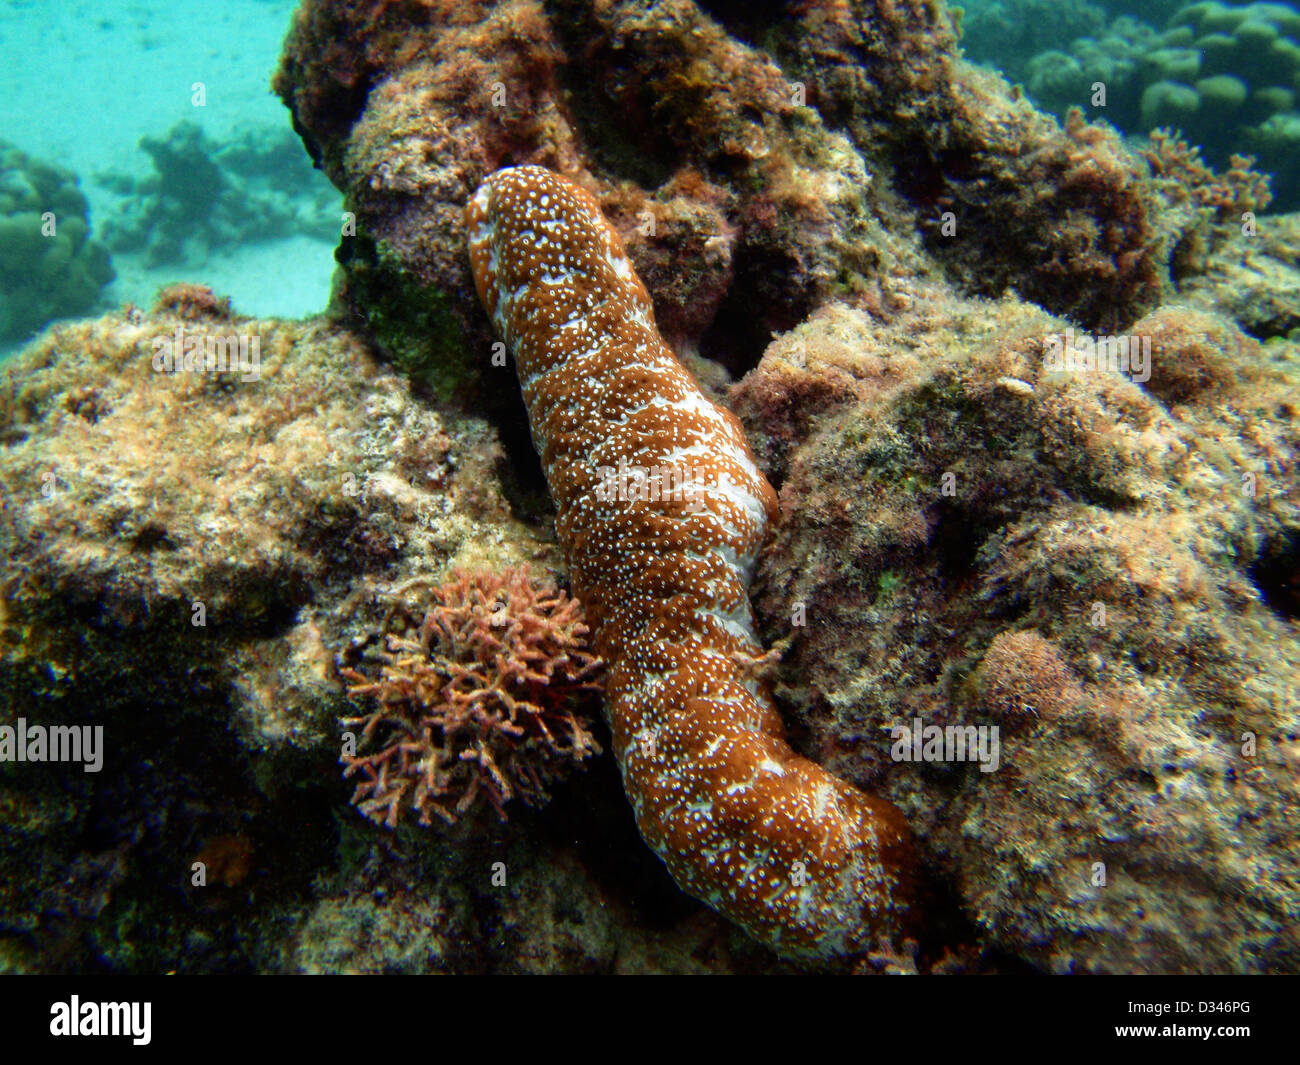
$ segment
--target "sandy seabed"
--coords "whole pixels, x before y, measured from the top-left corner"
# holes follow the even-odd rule
[[[35,156],[75,172],[91,205],[92,231],[121,201],[97,182],[94,175],[115,170],[143,176],[151,171],[150,158],[137,146],[142,135],[160,136],[183,118],[198,122],[211,140],[221,144],[256,126],[288,127],[289,115],[268,87],[296,0],[64,0],[0,0],[0,138]],[[180,280],[201,282],[230,297],[237,312],[259,316],[304,316],[323,309],[328,298],[334,239],[298,236],[248,245],[182,263],[151,267],[138,255],[114,254],[117,279],[105,292],[105,305],[150,304],[158,287]],[[206,104],[196,108],[191,97],[196,81],[205,84]]]

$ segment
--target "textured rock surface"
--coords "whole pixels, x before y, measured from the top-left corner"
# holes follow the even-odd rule
[[[1255,236],[1248,237],[1235,230],[1228,243],[1216,245],[1197,274],[1187,279],[1183,286],[1184,295],[1196,305],[1225,314],[1234,319],[1251,335],[1260,338],[1294,338],[1300,328],[1300,213],[1270,218]]]
[[[776,344],[734,393],[739,411],[786,473],[781,493],[786,520],[760,568],[754,599],[771,639],[793,637],[777,691],[809,730],[803,746],[832,769],[895,800],[907,813],[982,939],[1049,971],[1290,971],[1299,963],[1297,872],[1297,632],[1296,344],[1256,344],[1225,319],[1172,306],[1136,323],[1133,334],[1152,338],[1152,374],[1144,389],[1113,373],[1051,373],[1044,368],[1044,336],[1067,327],[1020,303],[979,305],[930,291],[910,311],[883,322],[850,308],[828,306]],[[919,717],[928,723],[999,725],[1002,768],[891,762],[886,730]],[[806,390],[810,378],[835,382],[819,417],[792,424],[781,396]],[[805,624],[790,628],[792,603]]]
[[[1259,291],[1285,306],[1288,251],[1203,236],[1204,218],[1176,206],[1115,137],[1070,117],[1064,130],[957,57],[951,23],[941,4],[904,0],[795,7],[783,18],[723,13],[718,23],[691,3],[514,3],[457,10],[427,2],[414,36],[393,33],[391,9],[309,3],[299,15],[277,83],[307,140],[396,265],[449,302],[471,349],[490,350],[464,297],[463,260],[447,217],[487,170],[511,163],[538,162],[580,179],[619,229],[675,344],[745,370],[774,330],[786,331],[734,395],[760,461],[780,480],[790,516],[765,562],[759,609],[770,639],[792,639],[782,692],[802,749],[865,787],[883,786],[934,835],[933,867],[978,942],[1047,968],[1247,968],[1294,963],[1282,914],[1294,912],[1287,852],[1249,889],[1229,872],[1268,836],[1223,838],[1206,802],[1183,837],[1163,821],[1143,837],[1145,791],[1119,801],[1140,876],[1113,869],[1110,895],[1074,880],[1107,813],[1102,784],[1090,783],[1069,830],[1040,843],[1041,820],[1001,837],[989,795],[1009,792],[1008,817],[1048,800],[1004,774],[894,766],[876,730],[901,719],[996,722],[999,708],[1023,735],[1032,722],[997,663],[1023,645],[1062,690],[1148,714],[1133,686],[1157,688],[1201,629],[1186,633],[1175,604],[1195,597],[1180,585],[1146,610],[1140,627],[1155,648],[1137,649],[1116,583],[1135,566],[1168,576],[1162,554],[1185,522],[1199,522],[1230,542],[1233,567],[1208,530],[1173,574],[1204,566],[1226,587],[1207,636],[1268,665],[1236,617],[1247,600],[1274,641],[1290,622],[1265,601],[1285,585],[1295,523],[1285,471],[1293,443],[1285,377],[1251,377],[1262,350],[1228,323],[1172,306],[1141,322],[1159,348],[1146,391],[1118,375],[1041,376],[1044,336],[1073,326],[1003,293],[1010,287],[1085,326],[1130,327],[1173,289],[1160,263],[1180,247],[1179,279],[1201,306],[1223,309],[1234,264],[1267,251]],[[1223,844],[1214,890],[1242,889],[1243,913],[1209,948],[1163,935],[1184,890],[1178,848],[1192,839]],[[1051,564],[1025,544],[1117,538],[1116,558],[1088,556],[1087,604],[1111,598],[1111,629],[1092,633],[1086,611],[1064,615]],[[1044,790],[1089,754],[1114,722],[1080,723],[1057,698],[1065,722],[1021,767]],[[1215,502],[1197,496],[1208,463],[1227,492],[1237,471],[1214,449],[1242,434],[1238,461],[1279,478],[1268,495]],[[1274,659],[1267,696],[1239,713],[1283,762],[1292,708],[1283,701],[1283,666]],[[1171,727],[1189,744],[1224,712],[1169,695]],[[1114,764],[1146,790],[1162,735],[1143,753],[1120,751]],[[955,475],[955,494],[931,496],[945,471]],[[1157,915],[1144,936],[1135,917],[1145,904]],[[790,630],[796,606],[821,620]],[[1267,349],[1280,374],[1292,348]],[[964,686],[966,673],[986,679],[987,695]],[[1072,939],[1086,926],[1099,934],[1076,950]],[[1295,798],[1275,779],[1283,811]]]
[[[1161,246],[1138,163],[1113,136],[1073,124],[1068,132],[1015,97],[1005,82],[958,59],[948,12],[933,0],[798,6],[796,19],[779,15],[737,26],[735,36],[690,0],[658,4],[585,2],[418,3],[418,19],[402,7],[315,0],[299,9],[275,84],[308,145],[358,216],[358,238],[344,241],[345,302],[374,324],[377,312],[366,282],[377,277],[407,293],[405,319],[383,304],[378,339],[413,363],[453,359],[410,320],[414,307],[465,338],[467,351],[486,351],[491,341],[470,294],[458,210],[486,174],[507,164],[536,163],[583,177],[622,236],[670,337],[743,371],[754,364],[773,331],[791,328],[831,294],[854,291],[886,304],[897,278],[951,270],[972,289],[997,292],[1011,286],[1088,322],[1134,319],[1158,296]],[[743,42],[769,40],[767,51]]]
[[[53,330],[24,353],[1,389],[0,698],[9,717],[106,724],[111,762],[101,775],[0,766],[0,903],[4,965],[35,969],[465,971],[770,971],[777,961],[678,891],[640,840],[610,758],[558,789],[551,806],[465,836],[371,826],[348,807],[334,725],[348,711],[334,656],[377,632],[392,583],[453,565],[561,567],[511,368],[500,360],[470,284],[460,211],[482,177],[502,163],[541,162],[584,184],[622,234],[668,340],[716,398],[746,369],[729,400],[789,516],[760,564],[755,606],[761,636],[786,648],[775,691],[794,749],[907,811],[934,894],[921,949],[869,960],[873,970],[1248,971],[1297,968],[1297,757],[1296,217],[1260,215],[1253,237],[1158,181],[1113,138],[1075,123],[1067,132],[955,58],[944,8],[917,0],[704,11],[689,3],[313,3],[299,13],[277,84],[306,142],[358,214],[358,237],[344,240],[341,325],[247,321],[198,291],[172,294],[157,313]],[[180,325],[205,333],[261,335],[261,378],[153,373],[148,346]],[[1047,336],[1116,324],[1152,340],[1151,379],[1045,368]],[[888,726],[915,719],[1001,728],[1001,767],[893,761]],[[361,328],[418,383],[413,390],[372,355]],[[211,866],[211,888],[188,886],[197,856]]]
[[[683,899],[641,845],[612,769],[584,778],[585,797],[558,788],[552,822],[527,814],[453,844],[434,833],[375,830],[346,804],[353,787],[341,777],[337,719],[354,713],[334,666],[340,653],[380,632],[392,585],[455,567],[559,566],[555,550],[512,519],[497,469],[502,456],[494,431],[477,418],[424,405],[351,334],[322,321],[293,323],[235,317],[208,292],[173,290],[155,312],[55,328],[5,367],[0,402],[0,474],[6,487],[0,615],[0,699],[6,723],[99,725],[105,729],[105,766],[0,764],[0,969],[137,971],[343,968],[354,971],[535,971],[549,968],[711,970],[773,963],[752,947],[733,963],[720,920]],[[153,342],[179,328],[194,337],[257,336],[260,374],[154,371]],[[211,870],[207,888],[190,883],[195,859]],[[630,854],[630,865],[610,869],[609,854]]]

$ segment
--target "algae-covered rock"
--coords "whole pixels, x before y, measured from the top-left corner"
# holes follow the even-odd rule
[[[1087,337],[1015,300],[980,305],[920,289],[911,307],[882,317],[830,306],[773,346],[734,395],[742,417],[782,475],[783,524],[760,564],[754,599],[768,639],[786,643],[777,692],[806,733],[803,749],[905,809],[980,940],[1055,972],[1292,972],[1300,963],[1300,844],[1294,679],[1300,667],[1297,615],[1297,344],[1258,344],[1225,317],[1168,305],[1117,337]],[[899,759],[891,737],[914,725],[1000,730],[998,763]],[[791,421],[781,397],[807,394],[816,380],[837,383],[812,419]]]
[[[1137,167],[1123,146],[1105,131],[1072,123],[1064,130],[1023,105],[1006,83],[960,59],[950,14],[934,4],[851,4],[781,20],[769,12],[739,33],[693,0],[658,5],[565,3],[543,9],[511,0],[472,7],[463,19],[435,10],[427,23],[409,26],[400,11],[314,1],[299,10],[275,82],[309,148],[346,196],[369,240],[392,251],[418,288],[440,292],[466,349],[487,354],[492,344],[474,304],[457,227],[461,205],[485,174],[505,163],[542,163],[579,177],[599,195],[671,324],[697,333],[675,337],[736,369],[751,365],[774,331],[789,329],[836,289],[888,293],[894,276],[927,271],[919,250],[986,292],[1017,287],[1081,319],[1142,313],[1155,299],[1159,237],[1151,225]],[[701,279],[706,314],[677,294],[681,277]],[[911,230],[915,210],[931,238],[923,250],[895,235]],[[953,214],[958,237],[940,230]],[[333,61],[342,48],[353,58],[347,65]]]
[[[89,208],[75,176],[0,141],[0,342],[25,339],[53,319],[87,313],[99,303],[103,288],[116,277],[106,247],[90,237]]]
[[[1211,248],[1201,271],[1185,280],[1182,293],[1193,305],[1231,318],[1255,338],[1300,340],[1300,214],[1272,217],[1249,235],[1239,226],[1229,228],[1230,239]]]
[[[601,762],[582,784],[555,788],[554,811],[484,822],[470,838],[374,826],[347,803],[354,785],[342,777],[340,719],[359,713],[336,669],[382,640],[396,587],[463,568],[502,572],[522,562],[559,572],[556,547],[514,519],[506,496],[519,494],[495,433],[479,416],[429,406],[355,334],[323,319],[295,322],[240,317],[209,290],[188,284],[163,291],[154,310],[55,327],[5,365],[0,400],[0,476],[7,490],[0,530],[0,722],[5,728],[103,730],[95,772],[76,762],[0,762],[0,969],[26,971],[330,971],[763,970],[775,961],[743,943],[731,954],[720,919],[681,897],[640,841],[611,763]],[[518,386],[503,367],[501,388]]]

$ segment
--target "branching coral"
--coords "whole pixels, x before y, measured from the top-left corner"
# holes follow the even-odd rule
[[[1254,170],[1255,158],[1247,156],[1231,155],[1227,172],[1219,175],[1203,161],[1200,148],[1188,144],[1176,131],[1159,127],[1151,133],[1149,146],[1142,151],[1157,179],[1164,179],[1177,185],[1181,193],[1197,206],[1211,209],[1219,221],[1236,219],[1245,211],[1264,211],[1272,201],[1269,176]]]
[[[422,824],[430,824],[434,813],[451,824],[486,799],[504,821],[506,804],[516,797],[533,806],[548,800],[548,786],[600,750],[584,712],[600,691],[601,662],[587,648],[580,603],[523,568],[504,573],[457,573],[450,582],[430,590],[427,610],[422,617],[408,607],[403,595],[428,583],[417,579],[400,588],[387,621],[377,680],[347,666],[339,671],[352,683],[348,693],[372,705],[367,714],[342,720],[346,729],[360,728],[360,753],[344,754],[345,777],[359,777],[352,801],[371,820],[395,828],[404,807],[416,811]]]

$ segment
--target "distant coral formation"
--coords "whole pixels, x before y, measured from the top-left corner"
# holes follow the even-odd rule
[[[106,238],[114,252],[143,252],[149,264],[175,263],[214,249],[300,234],[332,239],[339,226],[328,213],[336,198],[317,178],[283,130],[251,130],[230,144],[216,144],[196,122],[180,121],[163,136],[143,136],[139,146],[151,159],[155,173],[139,179],[119,172],[99,175],[100,181],[123,197],[120,216],[105,227]]]
[[[1025,63],[1038,54],[1059,46],[1060,42],[1072,40],[1101,31],[1107,23],[1107,14],[1098,4],[1081,1],[1063,3],[1059,0],[977,0],[966,3],[961,24],[961,41],[964,52],[973,60],[994,62],[1010,78],[1023,79]]]
[[[1233,155],[1253,154],[1274,177],[1280,207],[1293,208],[1300,204],[1300,13],[1291,5],[1265,2],[1240,5],[1201,1],[1175,11],[1162,31],[1132,16],[1122,16],[1104,28],[1043,51],[1023,66],[1023,76],[1032,97],[1062,116],[1070,107],[1081,107],[1132,134],[1143,134],[1162,126],[1177,128],[1204,150],[1211,165],[1224,167]],[[1095,100],[1098,85],[1106,87],[1104,103]]]
[[[352,682],[348,693],[371,707],[367,714],[343,719],[344,728],[361,730],[359,754],[344,754],[345,776],[358,778],[352,802],[371,820],[394,828],[403,809],[409,809],[427,826],[434,815],[451,824],[486,802],[504,821],[507,803],[516,798],[532,806],[546,802],[550,785],[600,751],[587,716],[601,690],[601,663],[588,648],[580,604],[547,579],[531,577],[526,567],[504,572],[457,573],[450,582],[428,589],[428,612],[412,611],[400,595],[427,582],[408,583],[400,592],[386,623],[374,677],[346,665],[340,673]]]
[[[53,319],[83,314],[95,308],[103,288],[116,277],[106,248],[90,236],[89,207],[74,175],[0,141],[0,342],[25,339]]]

